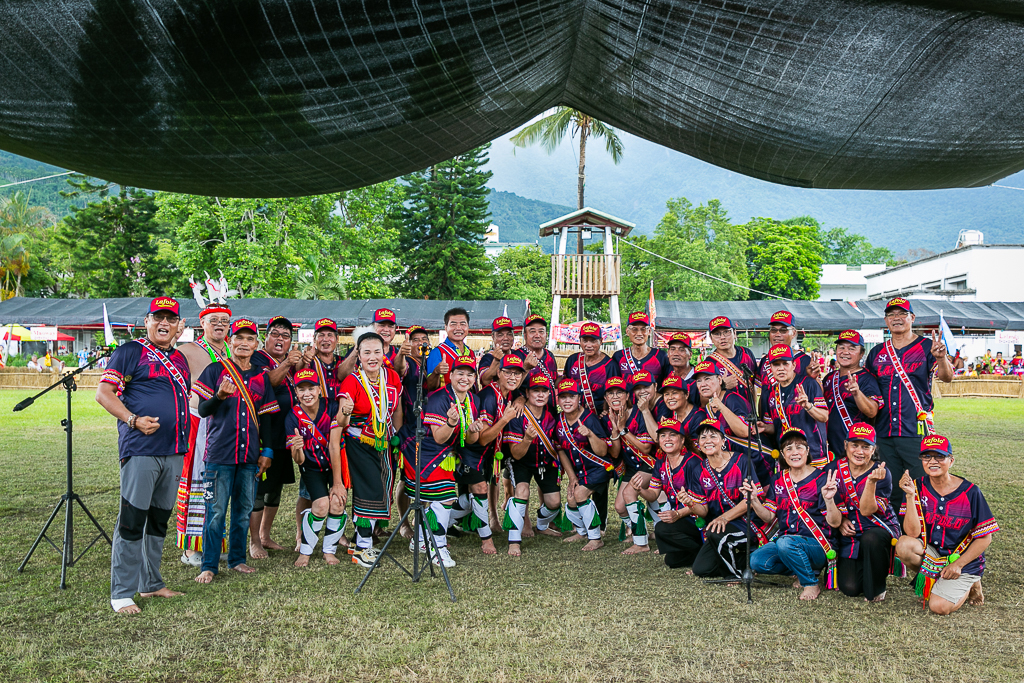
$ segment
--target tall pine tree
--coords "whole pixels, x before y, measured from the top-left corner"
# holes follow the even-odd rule
[[[399,244],[407,272],[403,286],[405,295],[411,298],[450,299],[478,299],[486,297],[490,270],[483,244],[484,236],[490,219],[487,183],[493,173],[481,170],[487,159],[488,144],[403,178],[407,188],[406,201],[402,211],[402,223]]]

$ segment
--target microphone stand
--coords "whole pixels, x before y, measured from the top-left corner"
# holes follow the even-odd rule
[[[402,570],[414,583],[418,582],[425,571],[429,568],[431,577],[436,576],[430,560],[432,556],[436,558],[452,602],[456,601],[451,582],[440,556],[432,533],[421,533],[426,528],[424,507],[421,497],[421,478],[419,460],[422,442],[426,432],[423,423],[423,408],[425,369],[425,362],[430,348],[429,344],[422,344],[416,398],[413,409],[414,418],[416,423],[415,438],[415,490],[414,499],[384,544],[378,556],[354,592],[359,593],[383,558],[386,557]],[[401,529],[402,524],[407,522],[411,514],[413,517],[413,568],[411,572],[389,552],[389,548]],[[427,552],[420,567],[420,538],[426,538]]]
[[[42,540],[45,539],[61,556],[61,568],[60,589],[67,589],[67,569],[74,566],[98,540],[102,538],[112,545],[112,541],[99,523],[86,507],[79,494],[73,490],[73,443],[72,392],[78,390],[75,377],[91,367],[98,361],[111,355],[113,348],[109,348],[106,352],[72,372],[62,377],[56,382],[35,395],[25,399],[12,408],[14,412],[19,412],[30,406],[39,398],[59,386],[63,386],[66,393],[66,417],[60,421],[66,434],[66,489],[17,570],[21,574]],[[76,558],[74,553],[73,504],[76,502],[99,532]],[[62,547],[58,547],[46,533],[58,514],[62,506],[66,506]]]

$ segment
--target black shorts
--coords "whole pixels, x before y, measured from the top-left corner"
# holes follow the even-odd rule
[[[629,482],[635,474],[639,473],[649,474],[653,475],[653,468],[643,463],[638,466],[631,461],[627,460],[624,465],[624,473],[621,479],[624,482]]]
[[[309,495],[309,500],[314,501],[328,496],[333,483],[333,476],[330,470],[325,471],[306,467],[305,465],[300,465],[301,477],[302,481]]]
[[[490,476],[485,472],[467,468],[457,468],[454,474],[456,483],[461,487],[468,487],[473,485],[490,481]]]
[[[511,466],[511,478],[513,485],[524,482],[528,483],[532,478],[537,484],[538,488],[542,494],[558,493],[560,489],[558,468],[551,466],[543,467],[543,475],[541,469],[513,460]]]

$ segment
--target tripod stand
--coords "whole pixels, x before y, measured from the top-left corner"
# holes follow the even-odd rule
[[[435,557],[444,579],[452,602],[456,600],[452,585],[441,558],[432,533],[423,533],[424,528],[429,530],[425,522],[425,512],[421,494],[421,479],[419,461],[420,451],[425,431],[423,424],[423,387],[425,375],[424,366],[430,347],[424,343],[421,347],[421,364],[417,384],[417,392],[413,410],[416,422],[415,439],[415,495],[409,507],[384,544],[378,556],[354,592],[358,594],[381,562],[386,557],[402,570],[414,583],[418,582],[428,567],[432,578],[436,576],[430,557]],[[391,554],[389,550],[402,525],[409,520],[410,514],[414,517],[411,525],[413,529],[413,568],[411,572]],[[420,565],[420,538],[426,538],[426,556],[423,561],[423,566]]]
[[[779,586],[775,583],[761,580],[755,577],[750,564],[750,559],[752,552],[751,544],[756,540],[756,535],[752,533],[753,523],[752,491],[748,491],[746,497],[747,506],[744,516],[746,527],[744,531],[746,539],[745,565],[738,579],[746,588],[748,605],[753,602],[751,589],[753,584],[768,586]],[[748,434],[746,440],[745,457],[749,476],[754,477],[754,468],[751,453],[753,445],[751,438],[751,430],[754,430],[758,453],[762,452],[763,448],[760,436],[756,426],[758,419],[754,405],[755,396],[753,388],[752,376],[744,376],[750,399],[750,409],[746,417],[748,424]],[[722,584],[737,583],[737,578],[705,580],[705,584]]]
[[[61,556],[61,570],[60,589],[66,589],[67,568],[74,566],[101,537],[112,545],[111,540],[95,518],[89,511],[79,495],[73,490],[73,443],[72,392],[78,390],[75,377],[103,358],[107,357],[111,354],[110,350],[62,378],[37,394],[24,400],[16,405],[12,411],[17,412],[30,406],[37,399],[59,386],[64,386],[66,394],[66,417],[60,421],[66,434],[66,491],[61,497],[18,569],[19,574],[23,571],[42,540],[45,539]],[[76,501],[99,532],[78,556],[74,555],[73,505]],[[62,547],[58,547],[47,535],[47,531],[64,505],[65,507],[64,533]]]

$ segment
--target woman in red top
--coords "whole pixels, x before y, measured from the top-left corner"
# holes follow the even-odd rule
[[[353,563],[371,567],[378,553],[372,548],[374,528],[378,521],[385,523],[390,520],[394,470],[391,453],[391,442],[404,421],[401,403],[402,382],[397,372],[384,364],[384,342],[381,336],[372,332],[361,335],[357,341],[358,369],[343,380],[340,386],[338,424],[344,431],[352,488],[353,519],[357,534]]]

